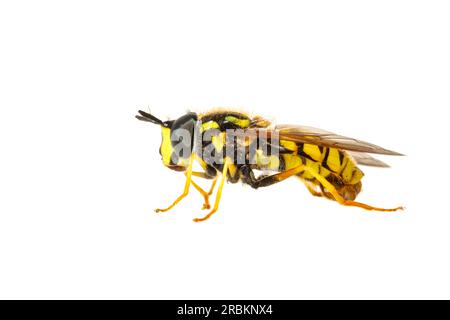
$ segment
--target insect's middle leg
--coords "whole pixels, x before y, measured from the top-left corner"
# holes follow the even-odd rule
[[[221,198],[224,183],[227,177],[229,165],[230,165],[231,161],[229,158],[226,158],[224,164],[221,178],[216,197],[214,206],[212,210],[205,216],[201,218],[196,218],[192,220],[195,222],[201,222],[206,220],[210,218],[218,209]]]
[[[196,183],[192,180],[191,182],[195,189],[202,195],[204,199],[204,203],[202,209],[210,209],[209,197],[212,193],[214,189],[215,185],[217,181],[217,176],[213,178],[213,181],[211,186],[208,192],[204,190]],[[192,172],[192,176],[201,177],[201,178],[210,179],[211,177],[202,172]]]

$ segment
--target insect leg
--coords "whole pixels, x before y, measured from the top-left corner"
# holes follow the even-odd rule
[[[307,188],[310,193],[314,196],[318,197],[322,197],[323,196],[322,192],[317,190],[317,187],[321,188],[320,187],[320,185],[317,185],[313,183],[310,181],[301,179]]]
[[[193,160],[193,156],[191,156],[189,160],[189,164],[186,173],[186,180],[184,190],[182,194],[168,207],[164,209],[155,209],[155,212],[164,212],[168,211],[174,207],[177,204],[185,197],[187,196],[189,192],[189,188],[192,181],[192,172]]]
[[[192,180],[192,183],[195,189],[203,196],[205,201],[204,202],[202,209],[210,209],[209,198],[209,197],[212,193],[216,183],[217,179],[217,173],[215,169],[207,164],[202,158],[195,153],[193,154],[194,158],[200,165],[204,170],[204,172],[200,172],[194,171],[192,172],[192,176],[193,176],[205,179],[214,179],[210,188],[208,192],[204,191],[199,185]]]
[[[212,195],[214,189],[217,182],[217,176],[212,177],[205,173],[195,172],[193,172],[192,175],[198,177],[200,177],[206,179],[213,179],[213,181],[209,190],[207,193],[207,195]],[[205,192],[206,194],[206,191]]]
[[[263,176],[257,179],[254,176],[253,172],[249,168],[243,171],[245,182],[249,184],[254,188],[257,188],[271,185],[277,183],[286,179],[303,171],[307,171],[323,185],[333,196],[337,202],[343,205],[350,206],[354,206],[362,208],[369,210],[389,212],[395,211],[404,209],[400,207],[390,209],[380,208],[357,202],[344,199],[337,191],[335,187],[325,178],[313,170],[303,165],[301,165],[285,171],[274,175],[267,176]]]
[[[214,188],[217,181],[217,176],[212,179],[214,179],[210,188],[208,192],[204,191],[199,185],[192,180],[191,182],[194,187],[204,198],[204,203],[202,209],[210,209],[209,198],[209,197],[212,193]],[[206,179],[211,179],[211,177],[205,173],[201,172],[192,172],[192,176],[200,177]]]
[[[192,172],[192,176],[193,176],[205,179],[213,179],[213,177],[211,177],[211,176],[204,172],[199,172],[194,171]]]
[[[207,215],[202,218],[196,218],[192,220],[195,222],[199,222],[204,221],[210,218],[218,209],[221,197],[224,184],[225,181],[227,177],[228,169],[229,166],[231,161],[229,158],[226,158],[224,164],[223,168],[222,175],[218,189],[217,195],[216,196],[215,203],[213,208]]]
[[[202,210],[211,208],[210,207],[209,200],[209,196],[207,192],[202,189],[199,185],[192,180],[191,182],[194,188],[202,195],[204,199],[204,203],[202,209]]]
[[[213,192],[216,184],[217,182],[217,176],[216,176],[213,181],[211,186],[208,192],[208,195],[212,195]]]
[[[317,180],[321,183],[323,187],[327,189],[332,195],[338,203],[347,206],[353,206],[363,208],[367,210],[370,210],[386,212],[391,212],[399,210],[403,210],[403,207],[399,207],[390,209],[374,207],[366,204],[354,201],[346,200],[338,193],[336,189],[327,179],[316,172],[305,166],[304,170],[308,172]]]
[[[241,167],[241,171],[243,175],[243,181],[248,184],[252,187],[256,189],[260,187],[265,187],[280,182],[305,170],[305,165],[301,165],[290,169],[276,174],[270,175],[261,176],[256,179],[253,172],[249,167]]]

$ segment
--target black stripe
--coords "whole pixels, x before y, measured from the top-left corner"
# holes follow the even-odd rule
[[[349,161],[347,161],[344,166],[343,166],[338,174],[343,178],[341,179],[344,179],[342,175],[343,172],[349,164]]]
[[[326,148],[326,151],[322,162],[322,166],[327,169],[333,172],[334,171],[330,169],[327,164],[327,160],[329,155],[329,152],[330,148]]]
[[[302,149],[304,149],[304,145],[303,143],[299,143],[297,144],[298,150],[297,154],[312,161],[317,162],[316,160],[315,160]]]
[[[344,154],[343,152],[338,150],[340,163],[340,166],[342,166],[344,158]]]

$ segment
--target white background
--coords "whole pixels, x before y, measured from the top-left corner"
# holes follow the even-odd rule
[[[4,1],[0,6],[0,298],[290,298],[450,298],[450,213],[448,199],[448,117],[445,113],[450,104],[450,9],[447,1],[117,1]],[[372,213],[310,196],[303,185],[294,179],[257,192],[240,184],[226,185],[220,211],[206,223],[194,224],[191,219],[202,215],[202,198],[194,192],[170,213],[158,215],[152,209],[167,205],[183,190],[184,176],[163,167],[158,152],[160,137],[159,127],[134,120],[137,109],[149,110],[164,120],[182,115],[188,109],[201,112],[215,106],[230,106],[285,122],[311,125],[366,140],[408,155],[402,158],[382,158],[393,166],[389,169],[365,169],[364,190],[358,200],[382,207],[406,205],[407,211],[392,214]]]

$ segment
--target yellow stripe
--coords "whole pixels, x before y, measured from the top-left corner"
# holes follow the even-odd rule
[[[347,163],[347,164],[344,169],[341,173],[341,176],[346,183],[350,181],[352,177],[353,173],[353,165],[351,163]]]
[[[320,170],[319,174],[322,176],[326,178],[327,177],[331,174],[331,171],[327,169],[321,165],[320,166]]]
[[[202,124],[201,128],[201,132],[203,132],[212,129],[219,129],[219,124],[217,122],[213,121],[209,121],[207,122]]]
[[[211,137],[211,141],[215,148],[218,152],[222,151],[223,148],[225,144],[226,134],[225,132],[221,132],[219,135],[215,135]]]
[[[171,132],[170,128],[162,127],[162,136],[161,153],[163,160],[164,165],[170,165],[170,162],[172,154],[171,133]]]
[[[284,140],[280,140],[280,145],[285,148],[291,151],[296,152],[298,151],[298,148],[296,143],[291,141]]]
[[[343,159],[343,161],[341,165],[340,169],[338,173],[340,174],[344,169],[349,161],[349,158],[345,155]]]
[[[230,122],[242,128],[245,128],[249,126],[250,124],[250,120],[248,119],[240,119],[233,116],[227,116],[226,115],[225,120]]]
[[[360,181],[364,175],[362,171],[358,168],[355,165],[352,160],[347,160],[347,163],[343,166],[342,171],[340,174],[344,182],[348,184],[355,184],[359,182],[361,182]]]
[[[303,164],[300,157],[296,155],[288,154],[284,154],[283,156],[285,163],[285,169],[288,170],[299,166]]]
[[[339,152],[337,149],[331,148],[330,147],[327,160],[327,164],[330,169],[336,173],[340,171],[341,166],[340,161]]]
[[[310,179],[308,180],[314,179],[314,176],[309,173],[308,171],[304,171],[301,176],[305,179]],[[306,160],[306,166],[310,166],[311,164],[311,160],[307,159]]]
[[[236,171],[237,173],[237,168],[234,164],[230,164],[228,168],[229,172],[231,177],[235,177]]]
[[[304,144],[303,147],[303,152],[309,156],[314,160],[316,161],[320,161],[322,157],[322,153],[320,151],[319,147],[316,145],[308,144]]]
[[[318,162],[308,159],[304,158],[305,160],[305,165],[313,171],[325,178],[331,174],[330,170],[323,167],[320,162]],[[299,166],[303,164],[300,156],[296,155],[288,154],[282,154],[285,164],[285,171]],[[303,172],[301,175],[302,178],[311,180],[315,177],[308,172]]]
[[[355,183],[361,182],[360,181],[364,175],[364,174],[359,168],[355,167],[353,173],[351,180],[348,182],[351,184],[357,184]]]

